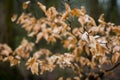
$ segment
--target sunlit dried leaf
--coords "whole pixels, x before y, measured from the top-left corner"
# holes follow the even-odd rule
[[[31,68],[31,70],[33,74],[37,74],[38,76],[38,63],[34,63]]]
[[[27,1],[25,2],[24,2],[22,6],[24,8],[22,9],[27,9],[28,5],[30,2],[31,1]]]
[[[74,77],[74,80],[80,80],[80,78],[78,77]]]
[[[103,24],[107,24],[106,23],[104,19],[104,14],[102,14],[101,16],[100,14],[99,20],[98,18],[99,23],[105,25]]]
[[[88,33],[86,31],[82,36],[82,38],[81,39],[87,42],[88,42]]]
[[[62,15],[61,20],[66,20],[68,18],[69,14],[69,12],[66,12]]]
[[[12,52],[12,49],[6,44],[0,44],[0,54],[5,56],[9,56]]]
[[[39,6],[43,11],[44,12],[46,13],[46,6],[39,2],[37,3]]]
[[[64,80],[63,77],[61,77],[57,80]]]
[[[84,13],[79,9],[72,9],[71,11],[71,15],[79,17],[84,15]]]
[[[20,62],[17,58],[16,60],[13,56],[9,56],[5,58],[4,57],[3,61],[10,61],[10,66],[13,66],[19,64]]]
[[[36,44],[37,43],[41,40],[41,39],[43,36],[43,32],[42,34],[41,32],[37,34]]]
[[[71,11],[70,6],[69,4],[65,3],[65,8],[67,12],[70,12]]]
[[[85,14],[86,14],[86,10],[84,6],[81,6],[81,12]]]
[[[14,66],[15,65],[20,64],[20,61],[16,59],[12,59],[14,60],[10,60],[10,66]]]
[[[30,51],[34,50],[33,49],[34,44],[31,42],[29,42],[25,39],[23,39],[20,46],[19,46],[15,49],[14,54],[16,54],[21,57],[24,58],[28,58],[30,54]]]
[[[62,14],[61,20],[66,20],[68,17],[71,10],[69,5],[67,4],[65,4],[66,11]]]
[[[82,28],[86,22],[86,20],[85,16],[80,16],[78,20],[81,24]]]
[[[19,15],[15,14],[11,17],[11,21],[14,22],[15,22],[18,16]]]
[[[55,7],[51,7],[47,10],[46,15],[49,19],[54,20],[56,17],[58,13],[59,12],[57,12]]]
[[[29,58],[26,64],[27,68],[27,69],[31,69],[31,70],[33,74],[37,74],[38,76],[38,63],[36,61],[38,60],[34,57],[30,58]]]
[[[112,27],[112,31],[115,33],[117,34],[115,35],[120,35],[120,26],[115,26],[117,27]]]
[[[113,53],[118,52],[120,51],[120,46],[118,46],[116,45],[113,49]]]
[[[89,36],[90,42],[89,47],[96,48],[96,41],[94,37],[93,36]]]
[[[91,17],[88,15],[86,15],[86,22],[88,22],[88,26],[97,26],[95,20]]]
[[[73,80],[71,78],[67,78],[66,80]]]
[[[34,32],[32,32],[28,34],[29,37],[33,37],[36,33]]]
[[[37,22],[33,28],[33,30],[36,34],[37,33],[39,32],[41,28],[39,22]]]
[[[89,57],[90,54],[90,51],[88,45],[84,45],[86,46],[84,47],[85,49],[85,51]]]
[[[112,63],[115,64],[118,60],[120,57],[120,53],[117,52],[113,54],[115,55],[112,56]]]
[[[99,27],[91,27],[88,32],[89,32],[90,35],[94,35],[94,34],[98,33],[99,29]]]

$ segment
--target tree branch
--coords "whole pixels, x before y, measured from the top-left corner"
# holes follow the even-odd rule
[[[113,70],[119,66],[120,64],[120,63],[118,63],[111,68],[107,70],[104,71],[107,72],[108,72]]]

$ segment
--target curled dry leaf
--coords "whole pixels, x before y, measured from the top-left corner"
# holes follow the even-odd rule
[[[48,18],[48,19],[53,20],[55,19],[58,13],[59,12],[57,12],[55,7],[51,7],[47,10],[46,15]]]
[[[57,80],[64,80],[63,77],[61,77]]]
[[[112,27],[112,31],[115,33],[117,34],[115,35],[120,35],[120,26],[114,26],[116,27]]]
[[[80,80],[80,78],[78,77],[74,77],[74,80]]]
[[[64,40],[63,44],[64,42],[64,45],[63,46],[69,50],[72,48],[75,48],[76,46],[77,39],[76,38],[71,36],[70,38],[69,36],[67,40]]]
[[[66,20],[68,17],[71,10],[69,5],[65,3],[65,6],[66,10],[62,15],[61,20]]]
[[[39,50],[36,52],[35,52],[33,56],[37,58],[40,58],[42,56],[50,57],[49,56],[53,53],[47,49],[41,49]]]
[[[43,35],[43,33],[41,32],[37,34],[37,36],[36,43],[37,43],[42,39]]]
[[[88,42],[88,33],[86,32],[84,32],[81,38],[83,40],[87,42]]]
[[[15,14],[11,17],[11,21],[14,22],[15,22],[18,16],[19,15]]]
[[[67,78],[65,79],[67,80],[73,80],[69,77]]]
[[[18,55],[20,57],[24,58],[28,58],[30,54],[31,50],[32,51],[34,44],[35,43],[29,42],[25,39],[23,39],[20,46],[17,47],[14,52],[14,55]]]
[[[26,64],[27,68],[27,69],[31,69],[31,70],[33,74],[37,74],[38,76],[38,63],[36,58],[34,57],[30,58],[29,58]]]
[[[114,55],[112,57],[112,63],[115,64],[119,59],[120,61],[120,53],[118,52],[114,53]]]
[[[22,9],[27,9],[28,5],[30,2],[31,1],[27,1],[25,2],[24,2],[22,6],[24,8]]]
[[[85,45],[84,50],[87,54],[89,56],[90,55],[90,51],[88,45]]]
[[[19,60],[14,58],[15,57],[9,56],[8,59],[10,62],[10,66],[13,66],[21,63],[20,62]]]
[[[104,14],[101,14],[98,20],[99,23],[103,25],[107,24],[106,23],[104,18]]]
[[[42,4],[39,2],[37,3],[38,5],[43,11],[44,12],[46,13],[46,6]]]
[[[113,53],[118,52],[120,51],[120,46],[117,45],[113,47]]]
[[[84,11],[83,13],[80,9],[74,9],[72,10],[71,11],[71,15],[73,15],[79,17],[84,15]]]
[[[11,48],[6,44],[0,44],[0,55],[8,56],[13,52]]]

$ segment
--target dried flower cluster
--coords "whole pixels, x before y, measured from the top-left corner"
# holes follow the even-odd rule
[[[55,7],[51,7],[47,9],[46,10],[46,6],[39,2],[38,1],[38,5],[43,12],[44,12],[45,16],[39,19],[37,19],[30,14],[22,13],[20,17],[17,20],[16,16],[17,17],[15,14],[12,18],[12,21],[16,21],[16,23],[22,25],[22,29],[23,28],[28,32],[28,36],[31,37],[35,37],[37,41],[33,42],[29,42],[25,39],[24,38],[19,47],[12,51],[10,47],[5,44],[0,44],[0,60],[3,61],[10,61],[11,66],[15,65],[20,63],[22,58],[26,59],[26,63],[27,69],[30,69],[33,74],[38,74],[36,75],[42,74],[47,71],[52,71],[57,67],[63,68],[64,69],[68,67],[72,69],[76,75],[74,78],[68,78],[65,80],[70,80],[74,79],[75,80],[79,80],[85,76],[87,76],[86,79],[87,80],[89,79],[89,76],[94,75],[94,78],[100,79],[98,74],[97,74],[95,70],[101,71],[105,71],[103,67],[101,66],[104,64],[110,64],[114,65],[120,61],[120,26],[117,26],[112,23],[108,23],[104,21],[104,15],[102,14],[98,20],[99,24],[98,27],[96,24],[93,18],[86,14],[86,11],[84,7],[81,7],[81,9],[71,9],[69,5],[65,4],[66,11],[65,9],[65,11],[61,13],[57,11]],[[61,43],[65,49],[68,49],[68,52],[64,53],[53,53],[47,49],[40,49],[37,51],[31,56],[30,55],[33,49],[35,44],[39,43],[42,40],[40,39],[44,39],[49,43],[47,44],[56,43],[58,39],[59,41],[60,39]],[[66,21],[71,17],[74,18],[74,16],[76,16],[80,25],[79,27],[75,27],[71,29],[71,25]],[[25,10],[28,6],[30,2],[23,3],[23,7]],[[63,80],[62,76],[61,78],[60,76],[59,80]],[[90,68],[89,69],[89,70],[86,69]]]

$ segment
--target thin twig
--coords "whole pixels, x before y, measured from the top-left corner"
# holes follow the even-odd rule
[[[118,63],[111,68],[107,70],[104,71],[107,72],[108,72],[113,70],[119,66],[120,64],[120,63]]]

